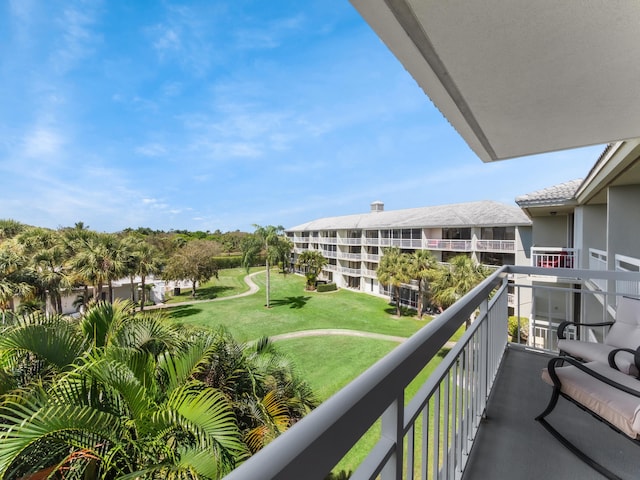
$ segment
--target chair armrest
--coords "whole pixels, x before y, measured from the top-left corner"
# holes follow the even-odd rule
[[[571,325],[578,326],[611,326],[614,322],[590,323],[584,323],[569,321],[564,321],[559,324],[557,331],[557,335],[558,339],[566,339],[564,331],[567,327]]]
[[[556,365],[560,364],[561,367],[564,363],[569,363],[590,376],[612,387],[636,397],[640,398],[640,391],[632,389],[625,385],[616,382],[590,369],[580,362],[570,357],[563,356],[559,357],[555,357],[550,360],[548,364],[548,373],[554,384],[554,388],[561,389],[561,382],[556,372]]]
[[[615,361],[615,356],[620,352],[625,352],[630,353],[634,355],[634,363],[637,369],[640,373],[640,347],[637,348],[639,349],[619,348],[615,349],[609,352],[608,359],[609,366],[614,369],[619,370],[619,369]],[[640,379],[640,375],[636,378]]]

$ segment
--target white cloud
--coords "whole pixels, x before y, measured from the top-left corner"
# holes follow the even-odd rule
[[[150,143],[152,144],[147,144],[136,148],[135,150],[138,154],[149,157],[160,157],[166,155],[167,151],[163,145],[156,143]]]
[[[64,138],[54,130],[41,127],[37,127],[26,135],[23,141],[23,152],[26,157],[33,158],[40,160],[46,160],[58,154],[65,142]]]

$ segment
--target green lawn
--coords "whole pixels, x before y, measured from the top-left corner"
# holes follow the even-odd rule
[[[423,320],[408,316],[394,318],[395,308],[389,305],[387,300],[347,290],[323,293],[309,292],[304,290],[305,279],[299,276],[278,274],[273,270],[271,277],[271,309],[265,308],[265,272],[253,277],[255,283],[259,285],[260,291],[254,295],[226,301],[198,303],[168,308],[171,317],[183,323],[213,328],[224,326],[239,341],[250,341],[258,338],[297,331],[326,328],[351,329],[397,336],[409,337],[432,319],[426,315]],[[307,380],[320,401],[323,402],[400,344],[390,341],[348,336],[319,336],[279,340],[276,345],[291,358],[301,376]],[[335,469],[354,470],[373,447],[380,434],[380,422],[377,422],[361,439]],[[414,395],[440,361],[441,357],[436,357],[410,385],[405,393],[407,401]],[[458,338],[463,332],[463,327],[453,338]],[[245,276],[238,274],[237,279]]]
[[[261,337],[303,330],[326,328],[344,328],[407,337],[413,334],[427,322],[429,317],[419,320],[413,317],[393,318],[394,309],[383,299],[346,290],[324,293],[308,292],[304,290],[305,278],[294,275],[282,275],[273,270],[271,276],[271,309],[265,308],[265,274],[261,273],[253,277],[261,290],[254,295],[226,301],[198,303],[168,308],[171,317],[181,322],[213,328],[224,325],[238,341],[251,341]]]
[[[196,300],[207,300],[235,295],[246,292],[250,289],[244,281],[244,278],[247,274],[246,269],[242,268],[235,268],[231,269],[219,270],[219,278],[214,278],[200,286],[196,290]],[[166,303],[176,303],[192,301],[191,292],[192,288],[184,288],[179,295],[173,295],[167,298]],[[261,267],[251,268],[250,273],[260,271]]]

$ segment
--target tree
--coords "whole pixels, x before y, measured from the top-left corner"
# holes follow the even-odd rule
[[[104,302],[91,309],[79,324],[55,316],[51,318],[36,315],[5,329],[0,340],[0,397],[3,407],[0,413],[0,478],[48,477],[97,478],[220,478],[247,454],[230,403],[221,391],[205,384],[195,376],[212,361],[211,335],[182,329],[165,321],[160,313],[133,316],[130,304],[118,302],[110,304]]]
[[[112,264],[116,260],[114,257],[110,239],[105,238],[106,234],[102,234],[90,231],[88,234],[77,235],[72,239],[73,244],[72,246],[74,253],[71,263],[72,267],[78,276],[85,279],[85,282],[89,283],[94,286],[94,298],[98,300],[102,299],[103,286],[107,283],[111,284],[111,280],[114,276],[116,269]]]
[[[416,250],[410,257],[410,277],[418,281],[418,300],[417,307],[419,318],[423,317],[424,301],[428,291],[428,281],[434,278],[437,272],[438,264],[435,258],[431,252],[427,250]]]
[[[87,311],[80,321],[73,322],[58,316],[46,317],[39,313],[4,328],[0,342],[0,478],[126,478],[174,479],[221,478],[250,453],[259,450],[309,412],[317,403],[307,384],[295,375],[293,365],[265,338],[249,346],[238,344],[223,329],[216,332],[193,329],[167,321],[161,311],[133,313],[130,302],[98,302]]]
[[[449,264],[440,269],[431,282],[432,298],[441,308],[446,309],[461,298],[488,276],[489,272],[486,267],[476,262],[471,258],[465,255],[458,255],[450,259]],[[471,316],[466,323],[467,328],[471,324],[472,318]]]
[[[317,278],[321,272],[323,267],[328,263],[327,259],[318,251],[312,250],[306,250],[299,255],[296,263],[298,267],[302,267],[304,269],[306,280],[306,289],[311,290],[315,289],[315,285]]]
[[[252,239],[248,240],[243,243],[243,255],[242,264],[248,270],[253,265],[261,252],[265,252],[266,266],[266,307],[270,309],[270,265],[275,259],[277,262],[277,245],[281,235],[284,231],[284,227],[270,225],[265,227],[254,224],[255,229]]]
[[[13,310],[13,301],[16,296],[26,299],[32,295],[34,289],[30,282],[33,278],[30,272],[27,268],[27,258],[24,256],[22,247],[16,240],[9,240],[0,244],[0,310],[2,310],[2,325],[6,320],[6,310]]]
[[[214,257],[218,255],[220,251],[218,244],[212,241],[206,240],[193,240],[188,242],[181,248],[174,253],[169,259],[162,275],[165,280],[189,280],[192,284],[192,297],[196,297],[196,292],[197,282],[203,283],[209,280],[213,277],[218,277],[218,269]]]
[[[134,300],[133,293],[133,279],[137,274],[140,278],[141,287],[140,306],[140,311],[144,310],[144,306],[146,301],[146,280],[147,276],[158,272],[160,267],[159,254],[157,250],[143,239],[136,236],[131,235],[123,239],[123,245],[125,250],[126,258],[125,263],[127,272],[130,276],[132,287],[132,301]]]
[[[279,236],[277,244],[275,245],[276,253],[276,262],[282,264],[282,272],[285,276],[288,272],[290,261],[290,257],[294,246],[292,241],[287,237],[283,235]]]
[[[377,271],[377,276],[380,283],[389,287],[396,306],[396,316],[401,317],[400,294],[400,288],[402,284],[406,284],[411,280],[409,256],[401,252],[397,246],[384,249]]]
[[[59,232],[40,228],[28,228],[16,237],[18,242],[22,245],[24,253],[27,257],[34,276],[34,286],[36,294],[47,308],[50,302],[57,314],[62,314],[62,291],[70,288],[71,284],[69,279],[68,258],[62,236]]]

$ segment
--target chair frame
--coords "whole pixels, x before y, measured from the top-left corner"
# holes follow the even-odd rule
[[[561,396],[602,422],[635,444],[640,446],[640,440],[629,437],[617,427],[568,395],[561,391],[561,381],[556,372],[556,368],[566,363],[572,365],[596,379],[614,388],[634,396],[640,398],[640,390],[635,390],[620,384],[590,369],[578,360],[568,356],[560,356],[551,358],[548,364],[548,373],[554,385],[551,397],[545,410],[539,415],[535,419],[563,445],[585,463],[609,479],[616,480],[622,480],[621,478],[590,457],[572,443],[550,424],[545,418],[552,412]],[[617,370],[615,363],[615,355],[621,351],[633,353],[636,366],[640,368],[640,347],[636,350],[622,348],[611,351],[609,355],[609,366]]]

